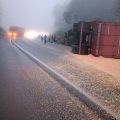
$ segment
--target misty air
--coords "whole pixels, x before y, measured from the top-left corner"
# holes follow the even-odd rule
[[[0,0],[0,120],[120,120],[120,0]]]

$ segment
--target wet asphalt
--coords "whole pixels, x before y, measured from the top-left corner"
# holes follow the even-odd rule
[[[0,120],[102,120],[85,105],[75,97],[71,94],[55,80],[52,78],[45,72],[33,62],[30,60],[14,46],[7,40],[0,40]],[[44,54],[44,58],[48,59],[45,61],[49,61],[48,57],[50,57],[45,53],[40,54]],[[63,51],[60,55],[64,54],[64,52]],[[58,57],[58,54],[54,56]],[[49,58],[52,59],[52,57]]]

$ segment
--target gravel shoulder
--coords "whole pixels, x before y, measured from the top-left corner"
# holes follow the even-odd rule
[[[32,44],[25,47],[24,45],[24,48],[30,52],[38,58],[41,59],[52,68],[58,72],[69,80],[79,88],[81,88],[88,93],[104,106],[108,108],[113,112],[119,116],[120,116],[120,69],[120,61],[116,59],[102,58],[95,58],[90,56],[84,57],[86,56],[72,55],[68,49],[68,52],[55,58],[53,57],[55,56],[51,53],[53,52],[55,55],[55,50],[51,51],[53,50],[51,49],[46,47],[42,47],[42,53],[44,53],[47,51],[48,54],[49,52],[49,56],[47,54],[42,55],[40,52],[41,47],[39,45],[37,46],[36,44],[32,45],[33,43]],[[64,48],[60,47],[57,47],[57,45],[55,45],[54,50],[55,48],[60,51],[64,51]],[[50,61],[50,60],[49,57],[52,57],[55,59],[53,60],[55,61]],[[38,51],[39,49],[39,54],[35,54],[37,50]],[[46,62],[45,60],[48,59],[49,61],[50,62]],[[50,47],[51,45],[49,44],[48,46]],[[58,54],[57,52],[56,50],[56,54]],[[44,58],[45,55],[45,59]]]

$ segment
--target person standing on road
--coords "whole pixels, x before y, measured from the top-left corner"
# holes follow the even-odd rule
[[[48,43],[47,42],[47,36],[45,34],[44,39],[44,44]]]

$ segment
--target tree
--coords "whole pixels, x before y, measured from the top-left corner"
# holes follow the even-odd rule
[[[55,24],[55,31],[59,31],[60,30],[65,31],[67,27],[66,25],[67,25],[64,17],[66,16],[63,15],[66,8],[66,6],[59,4],[57,4],[54,9],[53,12],[53,16],[54,14],[55,21],[54,26]]]
[[[70,2],[65,6],[64,7],[65,9],[60,8],[62,7],[57,6],[55,10],[55,12],[57,11],[56,15],[55,16],[56,23],[60,23],[55,25],[58,27],[59,28],[65,27],[63,28],[67,27],[68,30],[73,25],[71,24],[76,23],[80,21],[92,21],[96,20],[107,21],[118,21],[120,18],[120,0],[69,0]],[[116,10],[117,16],[114,14],[115,9]],[[117,3],[116,5],[116,1],[118,1]]]
[[[5,31],[1,26],[0,29],[0,39],[5,36]]]
[[[70,24],[71,23],[73,18],[71,13],[69,12],[64,12],[64,14],[63,15],[66,22],[66,23]]]
[[[115,10],[115,15],[120,18],[120,0],[118,0],[116,1]]]

